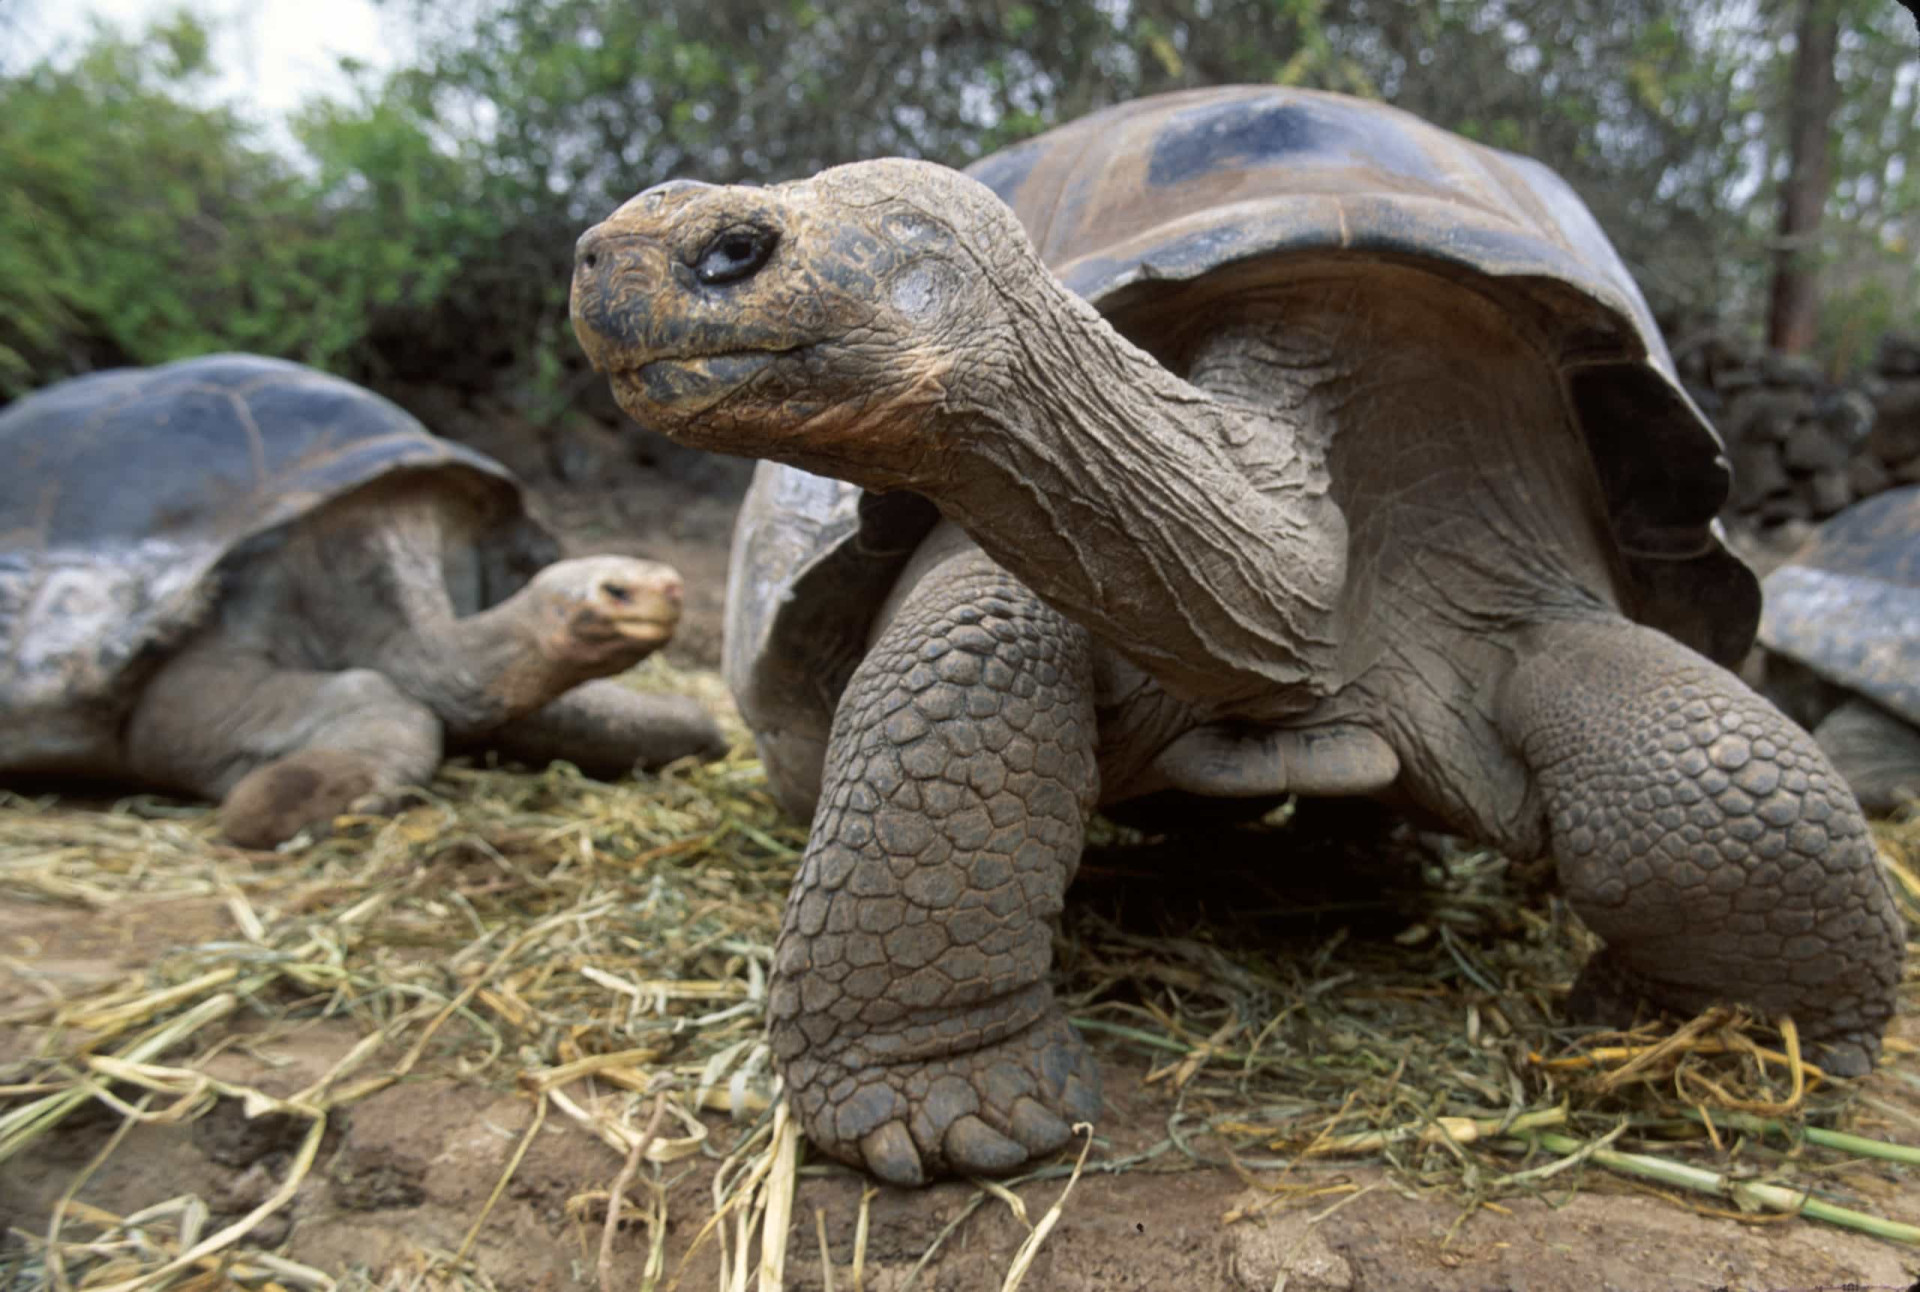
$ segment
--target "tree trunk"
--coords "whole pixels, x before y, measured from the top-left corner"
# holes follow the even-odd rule
[[[1769,343],[1786,353],[1805,353],[1816,338],[1819,303],[1815,239],[1832,182],[1831,125],[1838,99],[1835,59],[1839,22],[1836,0],[1800,0],[1796,45],[1788,103],[1789,169],[1781,187],[1779,224],[1769,322]]]

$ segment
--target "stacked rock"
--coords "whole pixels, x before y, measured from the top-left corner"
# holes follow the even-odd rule
[[[1704,337],[1675,355],[1684,384],[1722,432],[1735,474],[1728,518],[1762,528],[1824,519],[1859,500],[1900,484],[1920,482],[1920,338],[1891,335],[1883,339],[1870,374],[1841,386],[1829,381],[1810,359],[1746,350],[1722,337]]]
[[[1883,466],[1888,478],[1881,488],[1920,482],[1920,336],[1888,335],[1880,345],[1875,370],[1877,381],[1874,397],[1875,423],[1865,442],[1866,452]]]

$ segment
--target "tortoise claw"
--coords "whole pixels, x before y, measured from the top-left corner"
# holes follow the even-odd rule
[[[1830,1076],[1842,1078],[1853,1078],[1868,1075],[1874,1068],[1874,1051],[1857,1040],[1838,1038],[1813,1045],[1811,1057],[1814,1063]]]
[[[1658,984],[1649,981],[1626,966],[1607,948],[1595,954],[1578,976],[1565,1008],[1569,1017],[1579,1023],[1612,1027],[1626,1026],[1635,1020],[1639,1007],[1646,1002],[1657,1002],[1663,994]],[[1878,1033],[1869,1028],[1809,1036],[1802,1032],[1803,1051],[1824,1073],[1837,1078],[1856,1078],[1871,1073],[1881,1048]]]
[[[1034,1099],[1023,1097],[1014,1101],[1009,1118],[1009,1128],[1013,1136],[1035,1157],[1055,1150],[1072,1136],[1069,1123]]]
[[[961,1170],[991,1174],[1005,1174],[1027,1160],[1030,1152],[1024,1145],[999,1133],[975,1116],[966,1115],[953,1122],[944,1136],[944,1149],[950,1163]]]
[[[878,1178],[887,1183],[903,1187],[919,1187],[927,1182],[918,1151],[904,1123],[896,1119],[878,1127],[863,1137],[860,1142],[861,1154],[869,1170]]]
[[[1071,1140],[1073,1124],[1094,1121],[1101,1107],[1099,1067],[1094,1057],[1056,1008],[1034,1025],[976,1051],[926,1063],[900,1063],[849,1073],[797,1065],[792,1069],[794,1110],[813,1143],[826,1153],[895,1186],[916,1187],[946,1175],[1009,1175],[1053,1153]]]

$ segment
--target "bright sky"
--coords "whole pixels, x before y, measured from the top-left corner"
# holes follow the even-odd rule
[[[369,0],[12,0],[0,0],[8,36],[28,58],[79,44],[87,34],[90,19],[98,16],[131,33],[183,6],[207,19],[215,32],[213,65],[222,76],[214,89],[219,98],[242,102],[263,118],[278,118],[310,96],[341,87],[336,59],[345,54],[381,68],[396,60],[400,26]]]

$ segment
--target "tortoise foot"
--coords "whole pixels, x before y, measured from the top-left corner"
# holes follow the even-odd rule
[[[919,1186],[944,1175],[1007,1175],[1067,1144],[1075,1123],[1093,1120],[1101,1106],[1099,1065],[1057,1007],[1026,1029],[974,1051],[925,1062],[901,1062],[838,1071],[802,1058],[788,1067],[794,1102],[812,1142],[825,1152],[894,1186]]]
[[[362,758],[338,750],[318,749],[304,751],[259,767],[238,782],[223,801],[219,813],[222,832],[229,841],[243,848],[273,848],[307,828],[321,834],[330,828],[334,817],[365,804],[373,810],[381,778]]]
[[[1644,1006],[1684,1015],[1694,1014],[1716,1002],[1696,989],[1674,988],[1628,967],[1608,948],[1594,954],[1575,981],[1567,1005],[1568,1016],[1576,1022],[1611,1027],[1630,1026]],[[1881,1049],[1881,1025],[1855,1019],[1860,1010],[1841,1009],[1825,1015],[1796,1018],[1805,1057],[1830,1076],[1848,1078],[1866,1075],[1872,1070]]]

